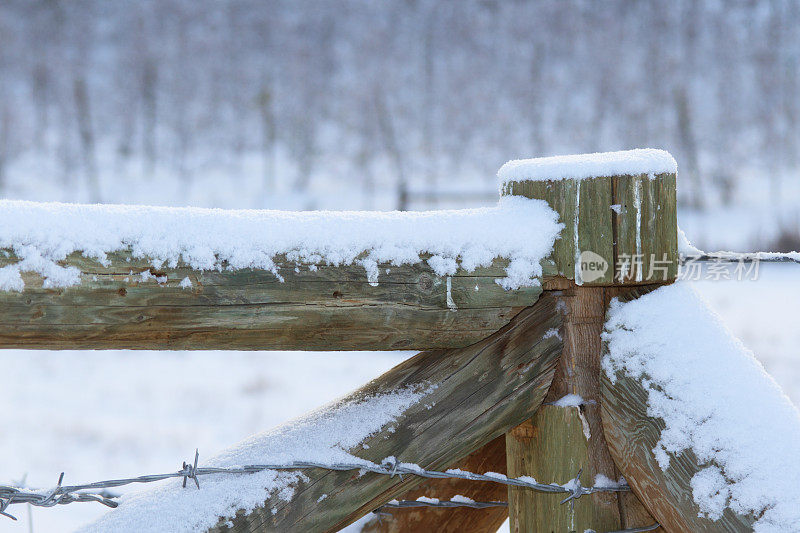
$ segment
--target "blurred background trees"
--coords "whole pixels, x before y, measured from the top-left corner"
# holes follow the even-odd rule
[[[667,2],[624,0],[483,0],[307,1],[257,0],[199,1],[5,0],[0,5],[0,196],[43,200],[133,202],[230,207],[335,208],[416,208],[454,204],[431,191],[466,191],[462,205],[490,201],[497,167],[511,158],[644,147],[668,148],[679,162],[681,204],[701,243],[714,238],[735,247],[791,239],[797,227],[800,192],[800,3],[792,0],[675,0]],[[738,241],[721,230],[704,235],[709,226],[726,227],[725,216],[752,221],[748,240]]]

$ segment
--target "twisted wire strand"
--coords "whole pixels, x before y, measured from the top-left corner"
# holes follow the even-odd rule
[[[417,508],[421,507],[444,508],[466,508],[481,509],[501,507],[508,507],[508,502],[502,501],[489,501],[485,502],[479,501],[447,501],[403,500],[392,500],[378,508],[372,513],[379,513],[386,509]]]
[[[392,500],[372,512],[377,515],[379,520],[384,516],[392,516],[384,511],[388,509],[419,508],[425,507],[434,508],[465,508],[482,509],[502,507],[508,507],[508,502],[502,501],[489,501],[485,502],[479,501],[438,501],[429,499],[425,500]],[[632,528],[622,530],[618,530],[608,533],[645,533],[657,529],[661,525],[657,523],[648,526]]]
[[[721,251],[709,252],[701,251],[700,253],[688,254],[681,253],[679,257],[679,263],[684,264],[695,261],[702,262],[737,263],[740,262],[748,263],[752,262],[777,263],[800,263],[800,256],[796,253],[766,252],[739,252]]]
[[[197,450],[192,463],[184,462],[181,469],[174,472],[108,480],[72,485],[63,485],[63,472],[54,488],[43,490],[35,490],[19,487],[0,485],[0,514],[12,518],[5,510],[12,504],[27,503],[34,506],[49,507],[79,502],[97,502],[112,508],[118,505],[113,494],[103,490],[132,484],[155,482],[172,478],[183,478],[183,487],[189,479],[200,489],[199,477],[210,475],[223,475],[251,474],[267,470],[291,470],[320,468],[337,471],[349,471],[354,470],[392,476],[411,475],[434,479],[459,479],[495,483],[529,489],[540,492],[567,494],[561,503],[573,502],[582,496],[599,492],[625,492],[631,489],[626,485],[583,487],[580,482],[580,470],[576,477],[563,485],[540,483],[529,477],[509,478],[501,474],[492,473],[480,474],[459,470],[436,471],[424,469],[414,464],[398,462],[395,458],[387,458],[380,464],[368,462],[358,463],[325,463],[302,461],[272,464],[258,464],[235,467],[198,467],[199,454]]]

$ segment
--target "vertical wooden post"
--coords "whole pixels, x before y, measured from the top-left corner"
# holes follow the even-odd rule
[[[567,483],[581,471],[580,481],[583,486],[593,486],[597,475],[616,481],[619,475],[604,439],[600,404],[601,336],[608,297],[625,287],[669,283],[677,276],[677,232],[674,173],[540,181],[535,179],[505,183],[503,193],[544,200],[558,213],[565,228],[555,246],[550,266],[560,275],[544,287],[557,293],[564,318],[562,329],[564,347],[554,380],[543,405],[530,420],[509,431],[506,438],[508,476],[529,475],[543,482]],[[559,496],[512,488],[509,492],[509,513],[512,532],[556,533],[589,530],[606,531],[651,525],[654,521],[634,495],[619,496],[614,493],[598,493],[580,498],[574,505],[559,505]],[[580,405],[559,406],[554,404],[571,393]]]
[[[507,436],[507,462],[510,476],[529,475],[543,482],[563,483],[575,477],[581,471],[581,485],[590,487],[598,474],[615,481],[616,471],[604,440],[599,407],[601,341],[604,312],[604,289],[600,287],[574,287],[562,291],[560,301],[564,303],[563,350],[553,382],[543,405],[529,421],[511,430]],[[604,492],[582,497],[572,505],[558,505],[560,497],[516,488],[509,490],[513,531],[544,532],[566,532],[593,529],[600,532],[617,530],[621,528],[620,508],[615,494]],[[582,400],[578,406],[558,406],[553,404],[569,394],[579,396]]]

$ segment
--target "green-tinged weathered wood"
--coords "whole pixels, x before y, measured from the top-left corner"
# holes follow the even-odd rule
[[[503,190],[503,195],[515,195],[544,200],[559,214],[560,220],[565,226],[556,242],[550,259],[555,270],[566,278],[587,285],[613,285],[667,282],[677,278],[677,259],[676,175],[671,173],[653,175],[648,174],[545,181],[523,181],[506,183]],[[594,258],[585,252],[594,252],[608,264],[607,270],[587,270],[586,265]]]
[[[0,348],[248,349],[374,350],[451,348],[467,346],[488,336],[502,327],[522,309],[535,303],[542,288],[526,287],[507,292],[495,282],[504,275],[505,261],[497,260],[491,266],[440,277],[425,263],[401,266],[381,265],[378,284],[369,284],[363,266],[321,266],[317,268],[286,261],[277,263],[282,280],[265,270],[199,271],[184,267],[154,269],[149,262],[121,252],[110,254],[107,266],[73,253],[63,264],[81,270],[81,284],[64,288],[45,288],[38,274],[23,273],[25,288],[22,292],[0,291]],[[0,266],[17,261],[13,256],[0,258]],[[143,271],[163,280],[161,284],[152,277],[142,278]],[[190,287],[180,287],[185,278],[192,282]]]
[[[620,494],[620,506],[625,527],[639,526],[657,522],[664,526],[654,531],[686,532],[703,531],[750,531],[750,520],[727,513],[720,522],[714,524],[697,516],[699,509],[692,503],[692,492],[689,482],[691,469],[696,467],[696,459],[691,451],[671,459],[671,464],[677,467],[676,471],[663,473],[658,465],[652,452],[663,428],[663,421],[648,417],[646,405],[648,394],[637,381],[619,376],[613,385],[603,371],[601,377],[601,418],[607,443],[618,470],[632,487],[632,493]],[[633,287],[606,288],[606,307],[613,297],[623,301],[630,301],[656,289],[662,285],[644,285]]]
[[[361,533],[401,533],[417,531],[428,531],[440,533],[460,533],[467,531],[474,533],[495,533],[508,517],[508,507],[497,507],[481,509],[416,507],[400,509],[384,509],[382,516],[373,518],[362,526]],[[507,501],[507,489],[503,484],[483,483],[457,479],[426,479],[420,485],[398,497],[399,500],[415,500],[420,497],[436,498],[442,501],[449,500],[458,495],[477,501]],[[453,465],[453,468],[479,473],[492,472],[506,474],[506,449],[505,436],[501,435],[464,459]]]
[[[550,404],[571,393],[583,398],[583,405],[575,407],[542,406],[530,421],[511,430],[506,437],[508,471],[510,476],[529,475],[542,482],[564,483],[574,478],[581,469],[581,483],[585,486],[593,485],[595,476],[601,474],[613,480],[615,473],[614,465],[605,443],[599,412],[599,382],[601,347],[600,334],[602,330],[605,300],[603,287],[578,287],[573,284],[571,288],[555,293],[565,317],[562,330],[563,348],[554,379],[545,401]],[[511,530],[517,532],[613,531],[621,528],[619,503],[616,493],[601,492],[580,499],[573,505],[559,505],[560,496],[509,487],[509,511]]]
[[[647,411],[648,393],[640,381],[618,374],[614,383],[604,375],[602,379],[602,418],[609,447],[616,463],[635,493],[656,520],[670,533],[719,532],[749,532],[753,530],[754,517],[739,515],[727,508],[720,520],[714,521],[699,516],[700,509],[693,500],[691,479],[701,468],[696,456],[690,449],[678,455],[670,455],[670,466],[665,470],[661,469],[653,452],[664,426],[663,420],[649,417]]]
[[[527,475],[543,482],[563,483],[575,477],[581,469],[581,484],[591,487],[598,469],[589,461],[591,437],[587,439],[585,415],[577,408],[564,408],[545,405],[540,408],[532,419],[512,429],[506,439],[508,475],[514,477]],[[559,504],[565,495],[540,493],[512,487],[508,491],[512,532],[535,532],[546,531],[563,532],[592,530],[601,531],[613,531],[622,528],[616,495],[604,493],[581,497],[573,506]]]
[[[647,509],[635,492],[617,493],[619,502],[621,523],[623,528],[631,528],[648,526],[657,522]],[[607,311],[611,301],[616,298],[625,301],[637,298],[663,285],[658,283],[651,285],[645,285],[610,287],[604,289],[605,310]],[[614,480],[624,476],[615,461],[615,473]],[[656,528],[653,532],[658,533],[664,532],[664,528]],[[602,409],[600,415],[602,425]],[[602,402],[602,393],[600,401]]]
[[[423,352],[399,365],[351,395],[353,399],[423,383],[431,390],[422,400],[411,406],[388,427],[369,437],[349,451],[355,455],[378,462],[390,456],[431,469],[448,468],[532,415],[538,407],[550,384],[562,342],[557,337],[544,335],[550,329],[559,327],[561,322],[553,296],[543,296],[534,306],[519,313],[506,327],[484,340],[466,348]],[[306,470],[307,481],[299,482],[289,503],[277,494],[248,515],[240,511],[230,528],[221,522],[214,531],[254,532],[258,531],[305,532],[336,531],[386,502],[418,486],[424,479],[416,476],[392,477],[378,474]]]
[[[613,212],[616,219],[617,243],[615,255],[615,265],[620,266],[629,262],[629,267],[617,270],[618,278],[627,283],[653,283],[670,281],[677,277],[677,222],[675,204],[676,174],[662,174],[651,178],[646,175],[636,176],[618,176],[613,178],[615,200],[619,213]]]

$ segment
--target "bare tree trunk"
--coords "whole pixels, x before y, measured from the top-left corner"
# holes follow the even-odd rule
[[[422,125],[423,151],[425,162],[426,183],[431,189],[435,188],[437,178],[434,166],[433,145],[433,130],[434,96],[434,55],[436,51],[435,42],[435,32],[437,15],[435,2],[427,13],[427,20],[424,31],[423,58],[423,110]]]
[[[308,188],[311,178],[311,174],[313,170],[317,153],[317,149],[315,143],[313,125],[307,122],[299,126],[297,134],[298,153],[297,153],[298,169],[299,173],[293,187],[295,192],[300,193],[305,192]],[[313,208],[313,200],[309,203],[308,210]]]
[[[188,33],[190,24],[184,12],[180,16],[176,17],[177,25],[176,35],[177,45],[176,57],[172,59],[166,58],[161,60],[167,62],[163,68],[172,75],[164,82],[169,84],[166,93],[170,103],[161,120],[173,121],[176,140],[174,148],[174,165],[181,181],[186,187],[190,186],[190,179],[189,166],[187,160],[193,137],[193,132],[190,123],[189,111],[191,103],[190,88],[193,82],[185,65],[184,58],[189,57]]]
[[[142,84],[143,120],[142,143],[145,162],[145,173],[152,176],[156,161],[156,135],[157,113],[156,91],[157,79],[157,67],[154,60],[148,57],[144,61],[142,75]]]
[[[365,147],[359,149],[356,157],[357,167],[361,170],[364,201],[362,208],[366,210],[373,210],[375,201],[375,192],[376,188],[375,183],[375,176],[369,164],[369,152]]]
[[[269,82],[265,82],[258,96],[258,105],[261,116],[262,136],[263,178],[264,178],[263,185],[265,196],[267,196],[275,190],[277,165],[276,158],[276,138],[277,134],[273,104],[273,97]]]
[[[4,192],[5,186],[7,161],[8,163],[10,148],[10,114],[7,103],[3,103],[2,109],[0,109],[0,193]]]
[[[73,91],[76,109],[78,131],[81,144],[81,149],[87,181],[89,187],[90,201],[94,203],[101,203],[101,197],[98,179],[98,174],[96,161],[95,144],[94,135],[92,126],[88,93],[86,83],[84,77],[76,77],[73,83]]]
[[[531,156],[542,155],[543,151],[542,126],[542,118],[543,118],[541,82],[545,53],[542,45],[537,42],[532,46],[530,64],[529,96],[526,108],[528,115],[527,124],[530,146],[528,149]]]
[[[796,169],[798,162],[798,150],[797,141],[800,136],[800,128],[798,128],[798,114],[799,114],[797,97],[798,91],[798,59],[797,54],[800,41],[796,31],[789,31],[788,42],[783,49],[786,56],[783,62],[785,66],[785,73],[783,87],[783,112],[786,123],[784,138],[787,169]],[[796,2],[788,2],[787,11],[783,20],[784,25],[796,29],[800,23],[800,5]]]
[[[32,95],[34,102],[36,116],[35,143],[38,148],[42,148],[44,145],[45,135],[48,129],[49,123],[49,115],[48,111],[49,103],[49,94],[50,76],[48,67],[46,63],[38,63],[34,69],[33,76],[33,82]]]
[[[699,172],[697,142],[692,127],[690,109],[685,87],[680,86],[675,89],[674,95],[677,118],[679,140],[684,157],[684,161],[682,173],[690,184],[690,194],[689,203],[690,207],[701,210],[705,208],[702,179]]]
[[[397,200],[397,210],[404,211],[408,210],[409,196],[408,185],[404,162],[403,158],[398,146],[393,121],[386,106],[381,93],[376,89],[373,95],[377,122],[379,131],[386,149],[395,166],[397,174],[396,190]]]
[[[769,40],[770,52],[767,57],[767,63],[764,67],[768,75],[769,83],[764,85],[768,105],[767,115],[765,147],[773,149],[780,146],[773,155],[767,158],[767,167],[770,180],[770,201],[773,206],[778,206],[782,203],[781,190],[782,173],[785,169],[781,163],[785,160],[782,139],[779,117],[782,105],[780,93],[784,86],[786,76],[784,67],[781,63],[781,52],[784,46],[782,27],[782,3],[778,0],[771,0],[770,5],[770,15],[768,24],[767,35]]]

